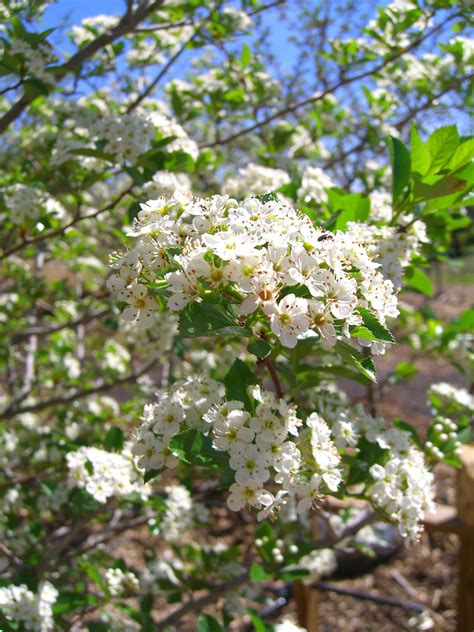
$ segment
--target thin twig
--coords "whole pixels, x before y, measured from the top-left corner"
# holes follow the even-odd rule
[[[78,71],[84,63],[94,56],[96,53],[112,43],[119,38],[133,32],[136,26],[148,17],[162,5],[165,0],[157,0],[149,4],[144,2],[139,5],[135,13],[126,12],[116,26],[100,35],[83,48],[79,50],[66,62],[54,70],[52,74],[57,84],[68,74]],[[0,119],[0,134],[7,130],[10,125],[25,111],[30,104],[39,97],[32,91],[23,95]]]
[[[28,412],[35,412],[55,406],[64,405],[89,396],[95,394],[113,389],[118,386],[137,380],[159,362],[159,358],[154,358],[138,371],[116,380],[112,382],[102,382],[94,387],[78,390],[68,395],[54,397],[50,399],[41,401],[31,404],[12,409],[10,406],[0,413],[0,419],[5,419],[10,417]]]
[[[135,185],[133,184],[118,195],[112,202],[92,213],[85,215],[77,215],[66,224],[56,229],[44,233],[34,238],[27,239],[0,254],[0,261],[15,253],[31,245],[39,243],[45,240],[62,234],[71,227],[85,220],[94,218],[107,211],[111,210],[125,197],[130,193]]]
[[[275,394],[280,400],[283,396],[282,388],[277,372],[276,368],[273,362],[270,357],[266,357],[262,362],[267,368],[271,377],[275,392]]]
[[[462,15],[458,12],[447,17],[445,20],[403,49],[395,53],[379,64],[367,70],[355,74],[350,77],[344,76],[337,82],[315,96],[305,99],[281,109],[266,117],[262,121],[257,121],[247,127],[233,133],[222,139],[208,143],[201,144],[199,148],[211,148],[227,144],[245,135],[263,127],[287,114],[291,114],[306,106],[320,101],[325,98],[328,94],[336,92],[342,87],[375,74],[397,59],[401,57],[418,46],[429,37],[434,34],[442,28],[450,21]]]

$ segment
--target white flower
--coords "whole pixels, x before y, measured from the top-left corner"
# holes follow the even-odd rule
[[[289,294],[277,304],[270,304],[265,306],[265,311],[270,317],[270,323],[272,331],[279,337],[283,345],[287,347],[292,348],[296,346],[298,336],[304,333],[309,329],[310,323],[307,311],[308,304],[306,299],[296,297],[294,294]]]
[[[238,483],[232,484],[230,488],[230,494],[227,500],[227,504],[231,510],[238,511],[242,509],[247,505],[258,508],[271,502],[270,493],[262,489],[260,484],[254,480],[249,480],[242,484]]]
[[[237,483],[244,483],[250,479],[253,479],[260,483],[264,483],[270,477],[270,473],[268,467],[270,463],[269,455],[255,446],[248,446],[243,453],[233,454],[230,459],[230,467],[236,471],[235,478]]]
[[[149,296],[146,287],[140,284],[138,284],[122,290],[118,293],[118,299],[129,304],[122,313],[121,317],[127,321],[136,321],[144,328],[150,327],[153,323],[153,310],[156,309],[156,302],[153,297]]]

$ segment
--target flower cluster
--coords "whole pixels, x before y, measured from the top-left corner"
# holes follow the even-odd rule
[[[73,26],[70,33],[71,38],[76,45],[81,45],[95,38],[98,34],[103,32],[116,26],[119,19],[117,16],[101,14],[83,19],[80,26],[76,25]]]
[[[137,458],[138,467],[148,470],[166,467],[170,468],[177,464],[177,459],[172,453],[169,446],[170,439],[181,430],[187,427],[201,428],[203,424],[202,416],[214,405],[222,401],[222,384],[203,376],[175,382],[168,391],[159,391],[156,396],[158,402],[145,405],[143,422],[139,429],[132,450],[133,455]]]
[[[77,451],[68,453],[66,458],[69,471],[69,479],[70,485],[84,489],[96,500],[100,503],[104,503],[112,496],[122,497],[137,491],[143,498],[147,496],[149,492],[148,486],[143,484],[142,479],[134,464],[127,448],[121,453],[113,453],[94,447],[81,447]]]
[[[448,342],[448,354],[454,363],[458,366],[469,376],[474,376],[474,334],[466,332],[461,332]]]
[[[182,485],[172,485],[166,487],[165,491],[167,495],[166,504],[166,511],[160,525],[160,533],[165,541],[172,543],[177,543],[182,542],[183,537],[190,532],[196,521],[202,522],[206,522],[208,518],[208,509],[201,503],[197,502],[193,502],[190,492]]]
[[[199,154],[198,146],[189,136],[182,126],[177,123],[168,113],[165,105],[160,102],[152,102],[153,109],[138,108],[132,112],[120,114],[109,108],[107,94],[102,99],[97,98],[91,102],[83,97],[74,106],[61,104],[66,119],[63,124],[64,129],[57,140],[52,157],[54,164],[58,165],[74,157],[75,152],[84,151],[86,163],[90,168],[94,167],[102,154],[112,156],[115,161],[127,161],[133,164],[139,156],[151,148],[154,139],[175,138],[161,149],[165,152],[171,153],[180,151],[189,154],[195,161]],[[93,152],[91,156],[86,155],[88,151]]]
[[[144,329],[141,325],[140,321],[133,320],[129,321],[122,319],[119,324],[118,340],[128,347],[132,347],[142,359],[156,357],[165,358],[171,350],[178,328],[178,320],[176,315],[168,312],[162,313],[153,311],[152,318],[152,323],[149,328]]]
[[[298,193],[298,200],[308,203],[312,201],[318,204],[322,202],[327,202],[328,199],[326,190],[335,186],[335,184],[330,177],[317,167],[307,166],[302,173],[302,181]]]
[[[363,442],[377,445],[381,452],[377,462],[370,465],[369,471],[372,479],[365,487],[363,494],[372,504],[383,510],[390,520],[398,524],[401,535],[415,540],[421,530],[421,525],[425,512],[433,509],[432,491],[433,477],[424,460],[423,452],[412,444],[410,432],[395,427],[386,428],[385,419],[375,418],[365,413],[360,405],[354,409],[349,411],[341,410],[335,412],[330,421],[335,442],[339,449],[360,459],[364,459]]]
[[[426,468],[422,452],[411,446],[400,454],[395,454],[389,458],[385,465],[375,464],[371,466],[370,473],[374,480],[374,484],[366,491],[370,500],[382,508],[391,520],[397,523],[402,536],[412,539],[416,538],[422,529],[421,522],[426,511],[433,510],[434,506],[430,492],[432,486],[433,476]]]
[[[11,221],[15,224],[20,225],[27,219],[36,219],[39,217],[44,200],[44,193],[35,188],[24,184],[16,183],[4,189],[3,193],[6,205],[8,208]]]
[[[0,587],[0,609],[8,621],[12,621],[23,624],[27,630],[34,630],[38,632],[46,632],[54,627],[52,607],[58,597],[58,592],[50,582],[45,582],[40,585],[38,593],[36,595],[24,585],[17,586],[11,585],[4,587]]]
[[[335,572],[337,565],[336,555],[334,550],[327,548],[322,549],[316,549],[301,558],[297,566],[306,570],[310,573],[305,579],[305,581],[314,581],[330,575]]]
[[[176,461],[170,445],[171,438],[183,429],[191,427],[198,428],[211,438],[213,448],[228,455],[228,464],[235,482],[231,485],[227,505],[236,512],[247,506],[259,509],[259,520],[276,512],[289,496],[299,499],[297,509],[301,514],[309,511],[317,499],[327,490],[336,491],[341,481],[338,453],[331,439],[329,427],[315,412],[309,416],[304,430],[298,431],[304,423],[297,416],[295,407],[256,386],[250,393],[253,404],[253,413],[246,411],[241,401],[221,401],[219,384],[210,380],[174,384],[170,391],[157,393],[157,403],[146,405],[144,419],[132,452],[139,457],[138,466],[148,469],[172,467]],[[272,479],[280,487],[275,496],[263,486]],[[187,494],[180,494],[190,507],[190,501]]]
[[[15,39],[11,44],[10,51],[10,55],[20,55],[23,59],[26,72],[30,75],[49,85],[55,84],[55,78],[53,74],[47,72],[46,67],[57,59],[50,49],[45,43],[40,43],[33,48],[30,44],[23,40],[19,39]]]
[[[105,574],[106,585],[109,591],[112,596],[119,596],[124,594],[135,593],[139,590],[139,581],[137,577],[134,573],[123,570],[119,568],[108,568]]]
[[[316,227],[308,217],[279,201],[261,201],[255,197],[241,203],[225,196],[203,199],[177,193],[173,197],[154,200],[142,205],[134,228],[130,234],[138,239],[136,246],[113,263],[116,273],[109,280],[108,286],[127,305],[122,318],[141,321],[143,327],[151,326],[155,300],[141,281],[141,275],[154,276],[164,283],[163,290],[168,296],[168,308],[180,312],[192,301],[201,301],[212,292],[217,291],[236,306],[237,313],[243,318],[250,316],[253,324],[264,331],[266,336],[276,336],[286,348],[296,346],[298,338],[319,335],[326,346],[334,346],[339,336],[350,338],[350,326],[363,323],[357,308],[369,308],[383,324],[387,317],[395,317],[398,313],[394,285],[379,272],[380,264],[374,260],[367,249],[350,235],[339,231],[334,234]],[[361,344],[372,346],[374,351],[383,351],[383,345],[359,337]]]
[[[413,256],[419,254],[422,245],[429,242],[427,235],[425,223],[419,219],[415,221],[413,215],[404,215],[398,218],[397,226],[378,225],[361,222],[349,222],[347,228],[347,234],[351,236],[355,242],[360,244],[367,249],[373,259],[380,264],[382,272],[385,278],[390,279],[398,290],[402,284],[403,270],[408,266]],[[378,210],[384,209],[383,201],[382,206],[378,206]],[[382,201],[378,197],[378,202]]]
[[[189,176],[183,173],[176,173],[165,171],[160,171],[153,175],[155,176],[143,186],[143,193],[151,198],[162,196],[171,196],[175,191],[186,192],[191,191],[191,182]]]
[[[444,407],[464,409],[470,413],[474,413],[474,396],[470,394],[468,390],[464,388],[459,388],[445,382],[439,382],[431,385],[428,392],[428,397],[431,401],[435,400],[439,407],[443,406]]]
[[[237,171],[237,175],[228,177],[224,182],[222,188],[227,194],[240,199],[248,197],[250,195],[263,195],[276,190],[290,182],[290,176],[284,171],[251,163],[246,166],[241,168]]]

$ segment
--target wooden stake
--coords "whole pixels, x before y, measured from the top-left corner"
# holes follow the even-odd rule
[[[460,535],[458,605],[458,632],[473,632],[474,628],[474,445],[467,445],[463,447],[461,459],[463,467],[458,471],[457,480],[457,516],[466,528],[462,529]]]
[[[293,588],[296,605],[298,625],[302,627],[308,632],[320,632],[319,617],[319,604],[320,594],[318,590],[305,582],[300,580],[293,583]],[[314,539],[317,540],[319,535],[319,529],[316,516],[313,516],[311,520],[312,526],[312,534]]]

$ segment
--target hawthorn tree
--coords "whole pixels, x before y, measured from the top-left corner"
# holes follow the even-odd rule
[[[456,467],[461,443],[468,441],[473,399],[467,390],[434,383],[427,392],[434,417],[422,438],[408,420],[379,418],[373,400],[377,354],[389,353],[398,338],[413,346],[413,361],[399,363],[390,379],[407,380],[416,370],[416,353],[442,354],[472,383],[474,310],[470,309],[448,324],[399,302],[405,289],[432,295],[429,263],[446,258],[454,231],[468,231],[474,143],[466,115],[474,55],[467,2],[400,0],[369,10],[350,2],[230,2],[199,0],[126,0],[117,15],[94,15],[77,24],[43,28],[49,2],[10,0],[0,7],[1,251],[0,344],[2,446],[0,619],[4,630],[166,630],[190,621],[199,630],[220,630],[250,614],[257,630],[272,629],[257,613],[268,600],[267,582],[328,575],[336,568],[338,547],[355,537],[366,548],[381,536],[380,521],[394,522],[402,538],[417,540],[425,512],[433,507],[431,464],[441,460]],[[367,405],[352,405],[339,379],[353,380],[367,388]],[[365,501],[365,508],[330,512],[332,499]],[[277,52],[283,31],[290,61]],[[320,537],[313,538],[313,522],[318,521]],[[284,622],[275,630],[297,629]]]

